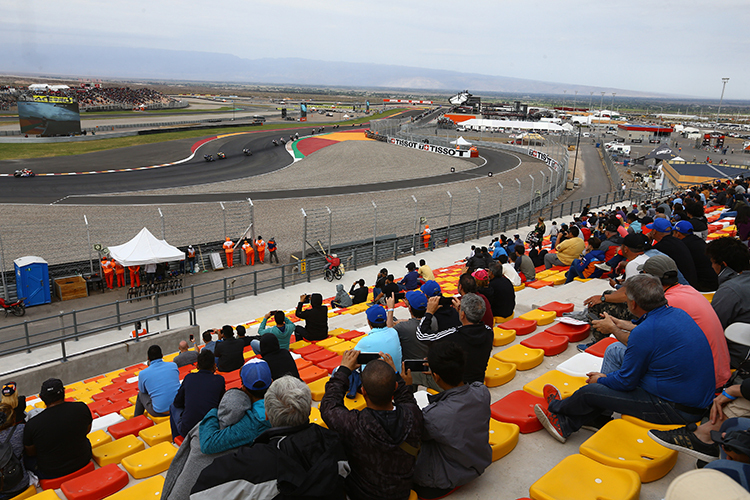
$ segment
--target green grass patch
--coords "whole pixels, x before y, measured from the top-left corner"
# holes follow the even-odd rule
[[[366,119],[363,117],[356,120],[330,123],[309,123],[305,124],[294,122],[243,127],[219,127],[212,129],[178,131],[153,134],[83,141],[78,142],[44,143],[0,143],[0,160],[24,159],[65,156],[82,154],[99,151],[185,139],[202,137],[232,133],[277,130],[308,126],[313,127],[324,126],[329,129],[331,125],[339,123],[343,126],[351,125],[351,123],[361,123]],[[378,113],[367,118],[367,121],[381,118],[395,114],[401,110],[389,110],[383,113]]]

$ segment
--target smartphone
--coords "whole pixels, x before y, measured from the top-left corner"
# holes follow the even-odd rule
[[[358,364],[362,365],[375,360],[380,359],[380,354],[378,353],[372,353],[362,352],[358,355],[357,362]]]
[[[310,294],[307,294],[305,297],[304,301],[303,299],[303,304],[309,304],[310,302]]]
[[[403,360],[405,370],[409,370],[413,372],[424,372],[429,371],[429,367],[426,360],[416,359],[412,359],[408,360]]]
[[[190,334],[189,337],[190,342],[194,342],[194,335],[192,334]]]
[[[453,302],[453,297],[441,297],[439,300],[439,304],[441,307],[446,306],[452,306]]]

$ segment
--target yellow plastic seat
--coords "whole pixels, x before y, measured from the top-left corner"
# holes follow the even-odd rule
[[[46,404],[42,401],[39,401],[33,405],[35,406],[33,407],[42,409],[46,408]]]
[[[132,435],[128,435],[119,439],[97,447],[92,450],[93,457],[97,464],[101,467],[114,463],[118,464],[126,457],[145,449],[144,443],[136,437]]]
[[[658,444],[647,435],[647,429],[621,419],[617,419],[608,423],[582,444],[579,449],[580,453],[604,465],[632,470],[637,473],[643,483],[655,481],[662,478],[671,471],[677,460],[678,452],[664,447]]]
[[[151,415],[147,412],[143,413],[156,424],[160,424],[164,422],[168,422],[170,417],[168,416],[153,416]]]
[[[337,336],[347,332],[351,330],[344,328],[335,328],[337,329],[329,330],[328,332],[329,338],[332,337],[337,337]]]
[[[409,500],[418,500],[418,494],[414,491],[412,490],[408,499]]]
[[[651,423],[629,415],[621,415],[622,420],[626,421],[644,428],[648,430],[654,429],[662,431],[665,430],[671,430],[684,426],[680,424],[657,424]]]
[[[158,500],[161,496],[162,490],[165,479],[162,475],[158,475],[151,478],[137,483],[130,487],[120,491],[106,498],[105,500]]]
[[[156,475],[167,470],[178,449],[169,442],[162,442],[145,450],[134,454],[127,457],[122,460],[122,465],[134,479],[140,479]]]
[[[163,356],[163,361],[165,362],[169,362],[173,361],[173,359],[179,355],[179,352],[175,352]]]
[[[537,280],[543,280],[548,277],[550,276],[558,273],[559,272],[551,269],[547,269],[547,270],[542,271],[535,274]]]
[[[310,422],[321,426],[327,428],[327,426],[323,420],[320,412],[319,408],[315,407],[311,407],[310,418]]]
[[[585,282],[591,281],[592,278],[584,278],[576,277],[575,276],[574,281],[582,282],[586,283]]]
[[[554,286],[557,286],[565,284],[567,280],[565,273],[555,272],[555,273],[547,276],[540,281],[545,281],[550,283]]]
[[[289,351],[293,351],[307,346],[311,343],[304,340],[299,340],[289,345]]]
[[[137,397],[137,395],[135,395],[128,398],[128,400],[132,405],[134,405],[136,404]]]
[[[491,418],[489,422],[489,443],[492,449],[492,462],[496,461],[502,458],[513,450],[518,443],[520,430],[518,425],[510,423],[505,423]]]
[[[516,337],[516,331],[511,329],[505,329],[498,327],[494,327],[493,332],[494,333],[493,344],[494,347],[506,345],[514,341]]]
[[[256,356],[256,354],[251,350],[250,350],[246,352],[243,352],[243,359],[246,361]]]
[[[702,293],[702,294],[711,304],[715,292],[705,292],[707,293]]]
[[[565,458],[533,484],[529,490],[531,498],[535,500],[602,500],[606,499],[629,500],[635,500],[639,498],[641,486],[641,482],[638,474],[630,470],[605,466],[585,456],[578,454],[573,454]]]
[[[328,338],[320,341],[315,345],[317,345],[324,348],[329,348],[344,341],[344,339],[340,339],[336,337],[330,337]]]
[[[124,409],[119,411],[120,415],[127,420],[132,419],[134,416],[135,407],[133,401],[133,405],[125,408]],[[137,396],[133,396],[133,398],[137,398]]]
[[[552,323],[556,317],[556,313],[553,311],[543,311],[540,309],[535,309],[520,316],[520,319],[535,321],[537,322],[537,326],[543,326]]]
[[[523,283],[520,284],[522,285],[514,286],[514,291],[517,292],[523,290],[525,288],[525,284]]]
[[[108,443],[112,441],[112,437],[105,431],[100,429],[92,432],[87,435],[87,437],[89,440],[93,449],[97,447]]]
[[[41,492],[28,498],[35,500],[60,500],[60,498],[55,492],[55,490],[45,490]],[[22,497],[15,497],[18,498],[24,498]]]
[[[366,407],[366,403],[363,394],[357,393],[355,398],[351,399],[345,396],[344,399],[344,403],[347,409],[352,410],[356,410],[360,411]]]
[[[495,325],[504,323],[514,318],[514,314],[512,314],[508,317],[493,317]]]
[[[139,437],[150,446],[154,446],[162,442],[171,441],[172,437],[171,432],[170,421],[166,421],[145,429],[142,429],[139,433]]]
[[[512,363],[516,365],[517,370],[524,371],[535,367],[542,363],[544,356],[544,351],[541,349],[531,349],[518,344],[505,349],[494,355],[497,360],[507,363]]]
[[[586,385],[586,379],[581,377],[575,377],[556,370],[551,370],[524,385],[523,390],[537,397],[543,397],[543,387],[547,384],[552,384],[560,391],[560,395],[564,399],[568,397],[581,387]]]
[[[321,401],[325,392],[325,385],[331,377],[323,377],[308,384],[312,395],[312,399],[315,401]]]
[[[28,488],[21,493],[11,498],[10,500],[24,500],[32,497],[37,494],[36,487],[32,484],[30,484]]]
[[[327,348],[328,350],[340,355],[343,355],[344,352],[348,350],[355,349],[356,345],[354,342],[348,341],[344,341]]]
[[[484,382],[487,387],[497,387],[505,384],[513,379],[517,369],[515,364],[500,361],[494,358],[489,358],[485,374],[485,378]]]

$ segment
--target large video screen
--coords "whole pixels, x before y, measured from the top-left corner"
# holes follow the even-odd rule
[[[51,136],[77,134],[81,133],[79,106],[76,100],[72,97],[58,96],[34,95],[25,100],[18,99],[18,110],[21,132],[25,135],[32,135]]]

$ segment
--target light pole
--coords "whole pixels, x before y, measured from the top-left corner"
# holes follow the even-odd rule
[[[590,112],[592,104],[593,93],[595,92],[591,91],[590,94],[590,100],[588,108],[589,113]]]
[[[565,101],[567,89],[562,92],[564,93],[563,102],[562,110],[564,114],[565,108]]]
[[[574,99],[574,104],[573,108],[574,112],[576,110],[577,98],[578,91],[576,89]]]
[[[613,92],[612,95],[612,104],[611,109],[612,107],[611,111],[614,111],[614,100],[616,93]]]
[[[600,127],[602,126],[603,112],[603,97],[605,94],[605,92],[601,91],[600,108],[599,125]]]
[[[723,85],[721,95],[719,106],[717,112],[716,124],[714,128],[714,132],[715,132],[718,125],[721,107],[723,102],[723,98],[726,85],[726,84],[729,80],[729,78],[722,78]]]

